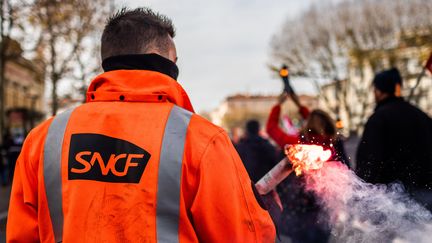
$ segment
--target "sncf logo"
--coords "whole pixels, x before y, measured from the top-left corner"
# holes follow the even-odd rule
[[[76,154],[75,160],[79,163],[84,167],[80,169],[78,168],[72,168],[71,171],[73,173],[87,173],[91,169],[93,165],[97,162],[101,170],[102,175],[106,176],[110,172],[115,175],[121,177],[127,175],[128,170],[130,167],[134,167],[138,166],[138,162],[132,162],[132,159],[142,159],[144,156],[144,154],[118,154],[120,155],[111,154],[111,155],[107,163],[106,163],[99,152],[84,151]],[[116,162],[122,159],[126,159],[126,163],[124,167],[123,171],[118,171],[116,168]],[[85,158],[90,156],[91,159],[88,162]]]
[[[82,179],[83,180],[92,180],[108,182],[139,183],[139,182],[150,157],[149,153],[143,149],[127,141],[98,134],[73,134],[71,138],[71,142],[69,154],[68,169],[68,176],[70,180]]]

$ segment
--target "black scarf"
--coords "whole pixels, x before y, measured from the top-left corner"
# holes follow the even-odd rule
[[[131,54],[129,55],[124,55],[112,56],[107,58],[103,60],[102,65],[103,69],[105,72],[117,70],[147,70],[159,72],[169,76],[175,80],[177,79],[179,71],[175,63],[157,54]]]

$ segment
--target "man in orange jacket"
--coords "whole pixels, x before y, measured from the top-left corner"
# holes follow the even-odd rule
[[[269,214],[257,201],[249,178],[238,155],[225,132],[194,113],[193,109],[186,93],[176,81],[178,70],[175,64],[177,57],[173,40],[174,32],[171,20],[144,7],[133,10],[124,9],[111,18],[105,28],[102,38],[102,54],[104,73],[94,79],[88,89],[86,104],[62,113],[38,126],[28,135],[17,163],[10,204],[7,228],[7,242],[256,242],[275,242],[275,229]]]

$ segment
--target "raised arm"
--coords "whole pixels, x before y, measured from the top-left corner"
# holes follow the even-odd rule
[[[278,102],[272,109],[269,116],[266,127],[266,130],[269,136],[282,148],[287,144],[293,144],[298,143],[298,137],[295,135],[291,135],[287,134],[280,128],[279,123],[282,103],[287,99],[288,95],[284,93],[279,97]]]

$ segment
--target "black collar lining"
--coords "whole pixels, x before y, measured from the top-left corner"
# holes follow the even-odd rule
[[[103,60],[102,65],[103,70],[106,72],[118,70],[147,70],[159,72],[169,76],[175,80],[177,80],[178,75],[179,71],[177,65],[173,62],[168,59],[161,56],[157,54],[133,54],[129,55],[121,55],[109,57]]]

